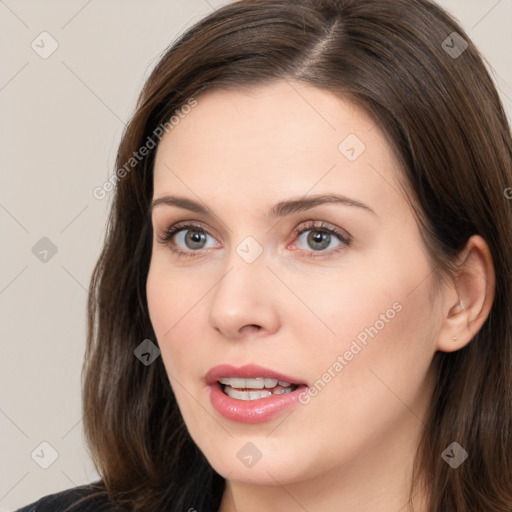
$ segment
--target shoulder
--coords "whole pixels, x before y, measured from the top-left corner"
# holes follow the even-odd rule
[[[118,512],[118,510],[107,497],[104,487],[100,481],[76,487],[42,497],[38,500],[19,509],[14,512]]]

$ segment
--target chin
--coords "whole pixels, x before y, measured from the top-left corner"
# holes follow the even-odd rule
[[[303,443],[298,440],[290,439],[288,443],[284,443],[279,439],[269,439],[264,436],[242,435],[207,446],[198,443],[199,447],[215,471],[228,480],[249,484],[274,486],[278,484],[284,485],[304,480],[308,471],[308,462],[300,448]]]

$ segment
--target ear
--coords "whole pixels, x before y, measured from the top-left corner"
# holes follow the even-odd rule
[[[459,258],[459,270],[452,286],[445,288],[445,295],[442,310],[443,318],[437,342],[437,351],[450,352],[458,350],[466,346],[481,328],[488,316],[494,299],[495,289],[495,272],[491,253],[485,240],[480,235],[473,235],[468,241]]]

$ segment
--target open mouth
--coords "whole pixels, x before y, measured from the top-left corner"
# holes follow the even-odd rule
[[[218,380],[221,386],[223,393],[231,398],[245,401],[256,400],[270,396],[290,393],[297,389],[297,385],[288,382],[270,378],[265,378],[261,377],[255,378],[233,378],[225,377]]]
[[[226,419],[240,423],[253,424],[269,421],[284,413],[288,409],[298,404],[301,390],[307,388],[307,384],[299,378],[290,376],[275,370],[252,364],[237,366],[229,364],[223,364],[211,368],[205,376],[205,382],[209,391],[209,398],[213,408]]]

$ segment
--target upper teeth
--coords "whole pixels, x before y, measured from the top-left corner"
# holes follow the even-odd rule
[[[231,386],[232,388],[245,389],[254,389],[273,388],[278,385],[285,387],[291,386],[291,384],[287,382],[271,378],[253,378],[249,379],[239,378],[220,378],[219,381],[222,384]]]

